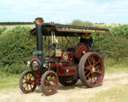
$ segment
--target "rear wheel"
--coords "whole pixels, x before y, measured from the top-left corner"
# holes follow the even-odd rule
[[[52,71],[47,71],[42,75],[41,84],[43,93],[48,96],[48,95],[52,95],[56,93],[58,89],[58,77],[56,73]]]
[[[79,76],[81,80],[86,86],[92,88],[90,87],[94,87],[102,85],[103,80],[104,76],[104,63],[102,57],[98,54],[94,52],[89,52],[84,55],[82,57],[79,64]]]
[[[24,71],[21,76],[19,83],[19,86],[22,92],[26,94],[27,93],[29,93],[34,91],[36,87],[35,78],[34,73],[33,75],[32,71],[26,70],[28,71]]]
[[[70,86],[75,85],[78,79],[76,77],[70,76],[72,77],[61,77],[59,78],[59,82],[64,86]]]

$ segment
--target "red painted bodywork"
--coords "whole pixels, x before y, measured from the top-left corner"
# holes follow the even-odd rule
[[[42,74],[40,70],[36,70],[38,71],[34,71],[35,79],[35,83],[38,85],[42,84],[39,82],[41,82],[41,78]]]
[[[76,75],[76,71],[77,73],[76,68],[77,70],[76,66],[70,66],[67,62],[66,64],[62,63],[64,64],[60,63],[61,64],[57,63],[59,64],[55,63],[57,64],[51,64],[50,66],[53,70],[56,69],[57,71],[58,76],[72,76]]]
[[[55,57],[56,56],[47,58],[48,60],[49,66],[50,70],[53,70],[57,73],[58,77],[72,76],[76,76],[77,72],[77,66],[74,62],[75,58],[78,60],[80,59],[83,53],[83,51],[87,52],[89,50],[85,45],[81,44],[80,44],[75,52],[71,51],[66,51],[66,60],[64,57],[64,53],[62,52],[61,56]],[[37,85],[40,85],[40,81],[41,79],[42,73],[40,69],[42,68],[40,68],[41,66],[41,59],[40,59],[37,57],[33,57],[31,61],[31,62],[36,61],[39,63],[39,67],[38,69],[40,70],[34,71],[34,72],[36,80],[35,80]]]

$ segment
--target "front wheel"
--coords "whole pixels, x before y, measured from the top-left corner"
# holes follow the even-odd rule
[[[24,71],[21,76],[19,82],[19,86],[22,92],[26,94],[34,91],[36,87],[35,78],[34,73],[33,75],[32,71],[26,70],[28,71]]]
[[[56,73],[52,71],[46,71],[42,76],[41,80],[41,84],[42,90],[43,92],[46,96],[55,94],[56,93],[58,89],[58,84],[59,86],[58,81],[58,77]]]

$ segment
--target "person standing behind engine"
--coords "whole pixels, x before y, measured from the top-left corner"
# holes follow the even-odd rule
[[[44,22],[43,18],[39,17],[37,17],[34,22],[35,24],[43,26]],[[36,33],[36,28],[32,28],[34,29],[30,30],[30,34],[35,35]]]
[[[93,44],[93,39],[91,35],[91,33],[88,33],[86,34],[82,36],[81,35],[80,42],[80,43],[84,43],[86,45],[90,48],[92,48]]]

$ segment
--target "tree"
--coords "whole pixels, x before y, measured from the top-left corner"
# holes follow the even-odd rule
[[[87,21],[75,20],[74,21],[73,20],[71,24],[73,25],[80,26],[93,26],[93,23]]]

